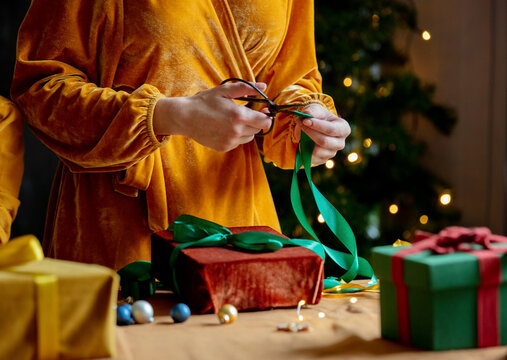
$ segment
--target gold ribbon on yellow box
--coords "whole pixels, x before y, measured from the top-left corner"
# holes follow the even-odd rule
[[[36,313],[37,335],[37,357],[40,359],[58,359],[58,339],[59,317],[54,315],[58,312],[58,280],[56,276],[51,274],[33,274],[33,279],[36,289]],[[23,264],[29,262],[42,260],[44,257],[42,248],[38,239],[32,235],[26,235],[10,241],[4,245],[0,246],[0,270],[15,273],[10,267]]]
[[[0,246],[0,293],[2,297],[0,304],[0,339],[0,358],[33,359],[57,359],[61,357],[76,357],[83,358],[112,356],[115,352],[114,334],[115,322],[115,306],[119,279],[113,270],[96,265],[82,264],[45,258],[38,239],[32,235],[25,235]]]

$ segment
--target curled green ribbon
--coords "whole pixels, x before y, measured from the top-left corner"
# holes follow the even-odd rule
[[[322,195],[311,180],[311,161],[313,150],[315,144],[311,138],[302,131],[299,147],[296,156],[290,192],[291,202],[295,213],[300,223],[303,227],[317,242],[321,243],[318,237],[311,227],[305,215],[302,204],[297,177],[297,173],[299,169],[303,168],[308,181],[318,209],[323,217],[325,223],[335,236],[345,247],[350,253],[342,252],[325,247],[326,254],[339,266],[346,271],[341,277],[345,282],[349,282],[355,279],[357,275],[371,278],[372,286],[377,283],[372,267],[366,259],[358,256],[355,235],[347,222],[334,206]]]

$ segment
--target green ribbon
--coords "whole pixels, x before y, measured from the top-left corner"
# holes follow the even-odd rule
[[[170,256],[170,263],[175,293],[181,293],[176,279],[175,262],[181,250],[190,247],[203,247],[231,245],[235,248],[256,252],[276,251],[286,245],[302,246],[316,253],[325,261],[326,255],[330,257],[332,261],[346,271],[340,278],[346,282],[350,282],[359,275],[372,278],[367,287],[374,286],[378,282],[368,261],[357,255],[357,248],[354,234],[348,223],[336,209],[320,192],[311,180],[311,162],[313,150],[315,145],[309,136],[301,131],[301,138],[296,155],[290,193],[291,202],[296,216],[303,227],[314,239],[291,239],[265,232],[246,232],[238,234],[234,234],[227,228],[215,223],[189,215],[181,215],[168,229],[173,231],[173,240],[182,243],[175,247]],[[306,217],[303,209],[297,176],[298,172],[302,167],[304,170],[317,206],[326,224],[335,236],[345,247],[350,253],[338,251],[323,244],[313,230]],[[341,282],[332,276],[324,280],[324,288],[330,288]],[[348,288],[342,292],[362,291],[362,289]]]
[[[357,255],[356,239],[352,230],[347,222],[334,206],[322,195],[311,180],[311,162],[313,150],[315,145],[312,139],[302,131],[300,142],[296,156],[290,192],[291,202],[295,213],[300,223],[303,227],[317,242],[321,242],[309,223],[306,217],[303,209],[297,176],[298,171],[303,167],[305,173],[317,206],[323,218],[325,223],[338,240],[341,242],[350,253],[341,252],[328,247],[324,247],[326,254],[339,266],[347,272],[340,277],[346,282],[350,282],[358,275],[371,278],[371,286],[375,285],[377,281],[372,268],[367,260]]]
[[[120,276],[121,297],[126,298],[131,296],[134,301],[151,297],[156,292],[156,283],[154,278],[151,274],[151,262],[145,261],[135,261],[125,266],[117,272]]]

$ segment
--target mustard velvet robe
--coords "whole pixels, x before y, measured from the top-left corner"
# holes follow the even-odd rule
[[[150,233],[164,229],[181,214],[190,214],[229,226],[268,225],[279,230],[279,224],[259,152],[263,153],[265,160],[285,168],[292,168],[297,145],[293,139],[294,119],[289,116],[278,116],[272,134],[225,153],[217,152],[182,136],[156,137],[152,128],[153,108],[160,97],[188,96],[218,85],[226,78],[235,77],[268,83],[267,94],[279,103],[320,103],[334,112],[333,100],[321,93],[321,78],[316,66],[313,26],[313,2],[309,0],[150,0],[34,0],[19,31],[17,60],[11,94],[23,111],[33,131],[60,159],[51,195],[44,241],[45,251],[52,257],[102,264],[117,269],[135,260],[150,260]]]
[[[23,154],[24,150],[23,139],[23,124],[21,114],[17,108],[12,102],[5,98],[0,96],[0,244],[5,243],[9,240],[12,223],[15,217],[20,203],[18,198],[23,172]]]

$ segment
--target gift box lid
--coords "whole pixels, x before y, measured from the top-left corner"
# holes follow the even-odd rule
[[[436,291],[448,289],[477,286],[480,282],[479,266],[477,257],[470,253],[464,252],[456,252],[448,254],[435,254],[428,250],[419,253],[406,256],[404,260],[404,282],[407,286],[416,288],[429,289]],[[408,246],[394,247],[390,246],[383,246],[372,248],[372,265],[380,281],[391,281],[392,277],[392,259],[393,255]],[[502,282],[507,282],[507,255],[500,253],[502,273],[501,276]],[[507,247],[507,244],[501,244],[497,246]]]

